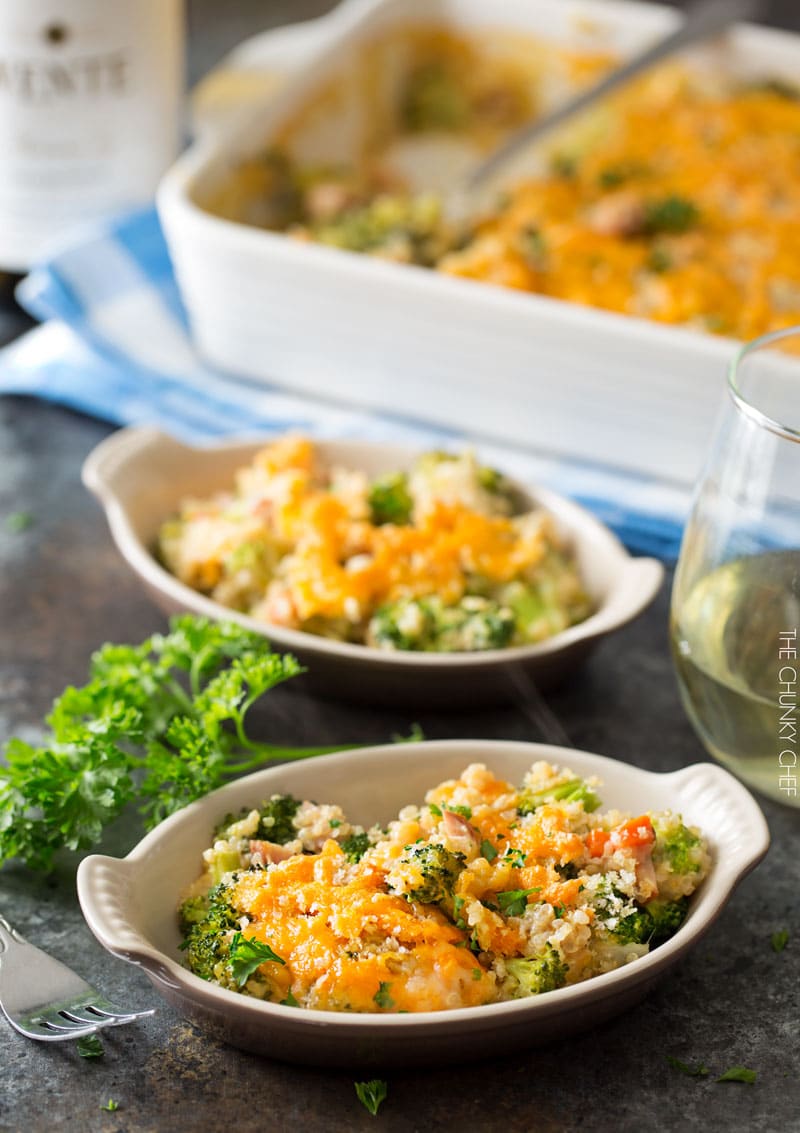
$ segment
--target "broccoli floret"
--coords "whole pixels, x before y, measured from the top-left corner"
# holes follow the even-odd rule
[[[371,253],[387,250],[407,261],[426,266],[433,266],[447,248],[447,228],[442,222],[440,201],[435,194],[422,193],[410,197],[402,195],[381,194],[365,204],[354,205],[333,218],[312,224],[310,230],[313,236],[322,243],[355,251]]]
[[[403,893],[407,900],[427,904],[439,903],[452,897],[455,884],[465,861],[465,856],[461,853],[451,851],[438,843],[408,845],[400,864],[416,866],[421,880],[420,885]]]
[[[651,900],[645,907],[653,923],[653,930],[650,943],[656,944],[668,939],[680,928],[684,921],[688,911],[689,901],[687,896],[674,901]]]
[[[404,127],[413,132],[422,132],[430,130],[459,130],[467,125],[470,115],[469,103],[465,92],[450,69],[438,61],[421,63],[410,75],[402,95],[401,112]]]
[[[435,618],[430,602],[424,599],[420,600],[403,599],[383,606],[376,611],[369,624],[368,633],[368,642],[380,648],[407,651],[419,651],[427,649],[435,630]]]
[[[534,812],[539,806],[556,801],[572,802],[581,801],[586,812],[591,813],[600,806],[600,800],[588,784],[583,780],[575,778],[553,786],[535,791],[525,788],[519,792],[517,809],[519,814],[526,815]]]
[[[179,909],[179,914],[181,930],[184,935],[188,932],[191,926],[204,920],[208,913],[209,904],[207,896],[198,895],[190,898],[183,902]]]
[[[389,523],[400,525],[408,524],[411,519],[413,501],[408,489],[408,478],[405,473],[395,472],[378,478],[372,482],[369,489],[368,498],[372,522],[377,525]]]
[[[362,832],[358,833],[354,833],[343,839],[338,843],[350,862],[355,863],[359,861],[370,847],[371,843],[369,836],[367,832]]]
[[[701,844],[701,838],[684,825],[665,826],[656,824],[656,842],[655,853],[659,858],[666,859],[673,872],[681,874],[696,873],[701,869],[696,851]]]
[[[653,900],[620,920],[618,924],[611,934],[620,944],[649,944],[654,946],[671,937],[683,923],[688,909],[688,898],[683,898],[676,901],[667,901]]]
[[[565,986],[568,969],[557,950],[549,943],[540,956],[528,959],[520,958],[506,961],[506,970],[516,983],[513,992],[515,998],[541,994]]]
[[[494,600],[468,594],[457,606],[439,606],[437,615],[435,635],[430,648],[440,652],[477,651],[503,648],[509,644],[515,631],[515,619],[512,611]]]
[[[297,830],[293,823],[294,818],[300,805],[300,801],[289,795],[275,795],[260,809],[260,819],[256,837],[282,845],[294,840],[297,836]]]
[[[225,983],[225,968],[228,962],[231,933],[240,928],[240,916],[230,902],[231,892],[227,885],[218,885],[204,898],[190,898],[180,907],[179,914],[184,938],[180,946],[185,953],[186,966],[195,974],[205,980]]]
[[[649,202],[646,208],[645,229],[648,234],[663,233],[681,234],[685,232],[696,225],[701,217],[696,205],[691,200],[676,195],[672,195],[661,199]]]
[[[654,928],[654,922],[646,910],[642,909],[636,911],[620,919],[615,929],[611,932],[611,936],[621,944],[642,944],[650,941]]]
[[[514,633],[515,623],[511,610],[495,601],[474,595],[467,595],[457,605],[447,606],[436,596],[416,600],[404,599],[388,604],[377,611],[370,623],[368,637],[370,643],[385,648],[405,650],[447,652],[467,652],[501,648],[509,643]]]

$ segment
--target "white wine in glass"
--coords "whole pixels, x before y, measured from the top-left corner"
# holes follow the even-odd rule
[[[800,804],[800,379],[800,328],[771,334],[743,348],[730,370],[727,400],[685,532],[672,596],[671,643],[682,700],[699,736],[712,755],[756,789],[787,804]]]

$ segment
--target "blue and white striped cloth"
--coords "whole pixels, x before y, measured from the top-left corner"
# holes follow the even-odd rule
[[[466,441],[478,445],[482,459],[499,466],[523,482],[543,484],[578,500],[605,521],[632,550],[671,560],[677,555],[682,527],[689,505],[689,490],[618,469],[559,459],[462,436],[423,422],[402,419],[295,395],[280,386],[249,382],[213,371],[195,354],[166,246],[155,211],[149,209],[104,222],[33,271],[18,287],[19,302],[43,324],[0,352],[0,392],[31,395],[60,403],[115,424],[152,423],[181,438],[195,443],[228,434],[279,433],[294,429],[319,438],[356,438],[392,441],[423,447],[453,447]]]

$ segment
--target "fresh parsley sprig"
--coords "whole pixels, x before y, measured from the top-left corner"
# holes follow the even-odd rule
[[[91,659],[89,681],[82,687],[68,687],[54,704],[47,721],[51,733],[38,748],[14,737],[5,748],[6,767],[0,767],[0,864],[16,857],[34,868],[49,870],[58,849],[83,850],[97,846],[105,829],[131,800],[137,802],[147,828],[233,777],[273,760],[299,759],[338,750],[342,747],[288,748],[257,742],[247,733],[246,718],[251,706],[271,689],[304,671],[294,657],[271,652],[263,637],[235,625],[185,615],[172,619],[169,633],[153,635],[139,645],[105,644]]]

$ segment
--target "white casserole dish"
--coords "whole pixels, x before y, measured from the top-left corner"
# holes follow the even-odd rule
[[[415,23],[444,23],[463,31],[487,26],[515,30],[559,43],[628,53],[672,26],[678,17],[673,9],[621,0],[497,0],[488,19],[485,0],[349,0],[311,29],[307,65],[271,100],[249,110],[237,129],[210,129],[168,173],[159,191],[158,206],[197,346],[208,361],[225,370],[314,394],[444,424],[464,432],[688,483],[697,474],[724,386],[725,368],[738,345],[732,340],[666,326],[310,244],[213,216],[198,204],[239,158],[265,145],[330,76],[354,72],[354,53],[375,32]],[[738,75],[795,79],[800,69],[800,40],[786,33],[742,25],[723,44],[705,49]],[[304,158],[346,156],[356,146],[365,113],[354,78],[340,108],[316,113],[299,145]]]
[[[496,1056],[593,1028],[637,1003],[708,931],[742,879],[768,851],[769,833],[761,811],[746,789],[722,768],[704,762],[663,775],[586,752],[546,745],[487,740],[453,740],[367,748],[260,771],[219,789],[164,821],[122,860],[94,854],[81,861],[76,881],[83,915],[100,943],[118,958],[141,967],[164,999],[215,1037],[239,1047],[282,1060],[339,1066],[395,1068],[404,1065],[429,1065]],[[209,984],[182,967],[176,909],[182,894],[198,875],[210,832],[222,816],[257,804],[274,792],[339,803],[355,823],[385,822],[438,781],[458,775],[469,762],[484,762],[497,774],[517,783],[537,758],[571,768],[578,776],[599,776],[604,807],[632,811],[672,809],[707,835],[715,864],[692,900],[688,917],[674,937],[627,966],[554,992],[523,1000],[447,1011],[376,1015],[300,1009],[264,1002]]]

